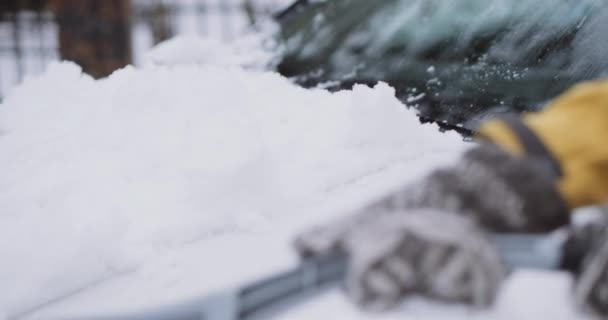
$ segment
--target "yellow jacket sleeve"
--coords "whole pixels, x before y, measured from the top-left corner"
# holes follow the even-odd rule
[[[521,120],[519,127],[511,121],[499,120],[490,121],[481,127],[480,135],[515,155],[522,156],[529,156],[540,149],[544,149],[548,162],[554,161],[558,167],[556,174],[556,187],[571,209],[586,206],[608,203],[608,81],[599,81],[578,85],[559,97],[542,112],[526,114]]]

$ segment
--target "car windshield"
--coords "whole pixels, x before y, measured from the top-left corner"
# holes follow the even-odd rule
[[[279,71],[305,86],[324,86],[331,89],[347,88],[356,83],[372,84],[382,80],[396,88],[398,97],[408,105],[417,107],[422,118],[435,120],[452,125],[473,128],[478,120],[506,112],[536,111],[551,99],[577,82],[602,77],[608,70],[608,33],[603,29],[608,19],[608,11],[604,0],[327,0],[323,1],[298,1],[309,4],[294,7],[288,12],[284,12],[280,19],[281,37],[285,50]]]

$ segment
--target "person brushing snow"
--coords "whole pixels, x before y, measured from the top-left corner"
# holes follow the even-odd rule
[[[445,301],[466,303],[480,307],[491,305],[506,274],[503,264],[489,237],[489,233],[533,233],[548,232],[569,224],[572,210],[581,207],[608,203],[608,82],[593,82],[579,85],[554,101],[542,112],[487,122],[480,130],[481,143],[464,154],[457,163],[433,172],[421,180],[394,192],[345,219],[309,230],[296,238],[295,246],[303,257],[322,255],[337,249],[346,252],[350,259],[345,288],[350,297],[359,305],[370,310],[383,310],[394,306],[406,297],[417,294]],[[608,315],[608,239],[586,255],[575,283],[575,296],[580,305]]]

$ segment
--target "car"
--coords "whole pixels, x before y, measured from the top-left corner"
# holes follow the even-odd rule
[[[380,81],[386,82],[395,88],[397,97],[407,105],[416,108],[422,121],[438,122],[443,128],[455,129],[466,134],[474,132],[480,121],[507,113],[533,112],[542,109],[547,102],[578,82],[600,78],[608,72],[608,3],[598,0],[389,0],[336,0],[314,1],[300,0],[276,16],[280,26],[279,40],[283,48],[283,55],[277,71],[305,87],[322,87],[332,90],[347,89],[358,83],[372,85]]]

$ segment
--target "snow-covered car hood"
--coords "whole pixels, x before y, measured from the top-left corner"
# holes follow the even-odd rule
[[[289,243],[295,233],[313,224],[345,214],[392,189],[413,181],[433,168],[457,156],[467,145],[456,133],[441,134],[434,125],[421,125],[416,115],[396,98],[394,89],[382,83],[372,88],[364,86],[332,93],[322,89],[303,89],[273,71],[245,69],[238,64],[180,60],[179,50],[162,49],[169,56],[155,60],[180,63],[153,63],[140,68],[127,67],[100,81],[83,74],[76,65],[68,62],[53,65],[44,75],[26,80],[0,106],[0,284],[0,313],[10,319],[18,317],[40,319],[76,317],[137,309],[172,303],[269,274],[296,261]],[[285,319],[337,318],[364,319],[370,318],[465,319],[476,317],[483,319],[573,319],[577,313],[568,300],[568,277],[558,273],[527,273],[511,284],[494,310],[479,312],[420,301],[410,302],[393,314],[375,316],[361,313],[335,291],[285,315]],[[207,45],[183,43],[179,46],[209,49]],[[226,61],[236,61],[219,55],[208,54]]]

